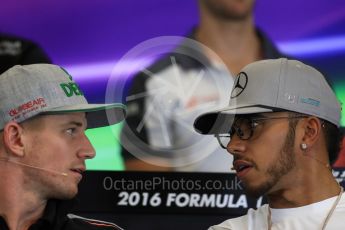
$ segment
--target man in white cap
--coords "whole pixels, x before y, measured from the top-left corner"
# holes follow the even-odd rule
[[[95,151],[85,134],[85,128],[103,126],[119,122],[125,118],[125,107],[121,104],[88,104],[78,86],[67,72],[58,66],[47,64],[34,64],[23,66],[15,66],[0,75],[0,199],[0,229],[21,230],[45,230],[52,229],[56,230],[119,229],[115,224],[93,220],[86,219],[69,214],[71,201],[65,201],[73,198],[78,193],[78,185],[85,170],[85,160],[95,157]]]
[[[332,229],[344,229],[345,223],[345,199],[342,188],[333,177],[329,162],[337,157],[333,155],[338,153],[340,134],[338,129],[339,125],[341,107],[332,90],[321,73],[315,69],[298,61],[283,59],[274,59],[255,62],[244,67],[235,80],[229,106],[221,110],[203,114],[196,119],[194,126],[197,131],[202,134],[214,134],[223,148],[235,157],[233,164],[237,174],[249,194],[256,196],[266,195],[269,203],[255,210],[250,209],[247,215],[229,220],[210,228],[214,230],[227,229]]]

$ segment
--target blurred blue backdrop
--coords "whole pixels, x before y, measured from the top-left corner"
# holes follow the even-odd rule
[[[56,1],[34,0],[27,1],[9,0],[3,0],[0,9],[0,31],[29,38],[39,43],[52,59],[54,63],[64,66],[73,74],[86,90],[86,94],[89,100],[96,101],[103,101],[105,84],[115,63],[129,50],[141,42],[154,37],[166,35],[185,35],[198,20],[197,0],[155,0],[137,1],[129,0],[125,1],[113,0],[84,1],[78,0],[71,1],[63,0]],[[345,60],[345,0],[306,0],[302,1],[294,0],[288,1],[264,0],[256,0],[256,22],[279,46],[282,50],[294,56],[309,60],[332,74],[331,79],[333,81],[342,77],[334,68],[343,69],[342,66]],[[93,82],[91,91],[88,82]]]
[[[173,35],[184,36],[198,21],[197,0],[153,0],[139,1],[129,0],[125,1],[111,0],[84,1],[80,0],[69,1],[65,0],[54,1],[36,0],[25,1],[11,0],[2,0],[0,11],[0,32],[19,36],[30,39],[40,44],[54,62],[66,68],[80,84],[88,100],[92,102],[105,102],[105,93],[107,82],[116,63],[124,54],[143,41],[159,36]],[[256,22],[283,51],[316,66],[327,75],[340,100],[345,103],[345,0],[292,0],[288,1],[266,0],[257,0],[255,12]],[[131,63],[121,66],[121,71],[128,72],[133,71]],[[116,168],[123,169],[122,165]]]

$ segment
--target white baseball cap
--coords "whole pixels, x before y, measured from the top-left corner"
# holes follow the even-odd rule
[[[315,116],[328,121],[339,127],[340,120],[341,106],[334,93],[322,74],[314,68],[299,61],[282,58],[278,59],[274,59],[258,61],[245,66],[237,76],[232,90],[229,105],[225,108],[203,114],[196,118],[194,125],[195,130],[202,134],[208,134],[225,133],[229,131],[229,126],[225,127],[224,124],[231,122],[236,114],[248,114],[279,111],[291,111],[309,115]]]

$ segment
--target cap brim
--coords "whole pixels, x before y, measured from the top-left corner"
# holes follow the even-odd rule
[[[195,119],[194,124],[194,128],[198,133],[203,134],[216,134],[229,133],[231,125],[235,116],[239,114],[250,114],[268,112],[273,112],[273,108],[266,107],[257,105],[252,106],[234,107],[227,107],[221,110],[206,113],[199,116]]]
[[[43,113],[48,114],[63,114],[70,113],[85,112],[87,118],[88,124],[88,128],[94,128],[106,126],[115,124],[120,122],[125,119],[126,113],[126,106],[122,104],[118,103],[112,104],[83,104],[67,106],[60,107],[52,109]]]

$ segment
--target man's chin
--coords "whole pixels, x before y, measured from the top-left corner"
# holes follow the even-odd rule
[[[269,189],[267,186],[249,186],[248,184],[248,186],[244,184],[245,193],[249,196],[254,198],[256,199],[266,194]]]
[[[62,192],[63,193],[56,194],[55,198],[57,199],[64,200],[68,200],[72,199],[77,195],[78,191],[76,188],[75,190],[71,190]]]

